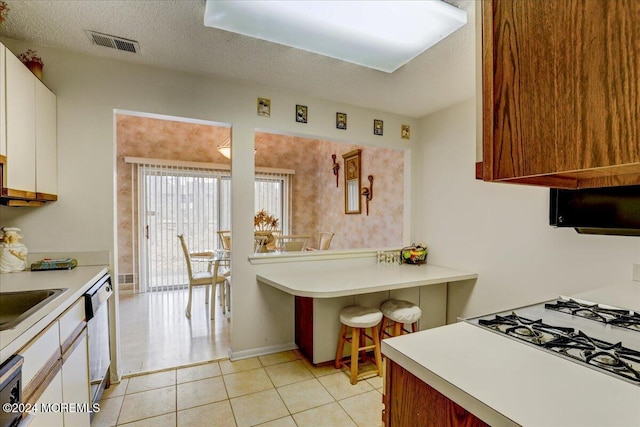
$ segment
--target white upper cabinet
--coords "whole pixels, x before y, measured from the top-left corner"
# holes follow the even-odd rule
[[[36,110],[36,189],[39,198],[45,199],[49,196],[57,194],[57,153],[56,96],[45,85],[36,80],[35,102]]]
[[[19,205],[20,201],[26,201],[30,204],[36,201],[52,201],[57,199],[57,115],[56,96],[7,49],[0,44],[0,85],[3,89],[0,93],[0,133],[0,155],[4,156],[2,192],[3,203]]]
[[[6,157],[6,95],[5,93],[6,89],[5,56],[6,48],[0,43],[0,156]]]
[[[35,120],[36,116],[35,99],[36,77],[22,64],[18,58],[11,54],[6,54],[6,77],[7,155],[7,162],[4,167],[4,173],[3,194],[6,188],[12,190],[2,196],[22,196],[35,199],[36,185],[36,168],[35,163],[36,131]]]

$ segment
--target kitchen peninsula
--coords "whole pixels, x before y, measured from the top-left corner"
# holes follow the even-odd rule
[[[385,408],[386,426],[414,425],[411,420],[434,417],[445,424],[447,420],[453,425],[463,419],[470,425],[513,426],[640,426],[640,385],[597,369],[555,354],[468,322],[461,322],[456,324],[386,340],[382,344],[382,352],[387,358],[387,380],[385,392]],[[580,294],[573,297],[636,311],[640,309],[640,283],[633,282]],[[638,330],[629,333],[630,341],[621,344],[637,350],[640,340]],[[608,336],[618,326],[602,325]],[[417,393],[422,399],[412,399]],[[438,402],[435,406],[424,402]],[[417,403],[413,407],[406,402]]]
[[[355,304],[376,307],[383,301],[390,298],[406,299],[419,305],[424,313],[419,325],[420,330],[446,324],[447,312],[447,287],[449,283],[476,279],[478,274],[430,264],[418,265],[377,263],[373,251],[371,255],[363,258],[281,263],[262,266],[257,275],[257,281],[295,296],[296,319],[295,326],[296,343],[302,352],[315,364],[326,362],[335,359],[335,349],[340,328],[339,313],[342,308]]]

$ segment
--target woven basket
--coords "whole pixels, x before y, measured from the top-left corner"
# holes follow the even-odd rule
[[[406,247],[401,250],[401,259],[403,263],[418,265],[426,263],[428,253],[427,249],[418,247],[410,246],[412,247]]]

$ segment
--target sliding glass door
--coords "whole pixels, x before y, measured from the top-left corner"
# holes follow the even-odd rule
[[[229,177],[215,171],[176,167],[141,165],[139,169],[139,225],[141,292],[184,288],[188,283],[185,258],[177,239],[177,234],[183,234],[190,252],[211,250],[218,247],[217,231],[229,227],[230,214]]]

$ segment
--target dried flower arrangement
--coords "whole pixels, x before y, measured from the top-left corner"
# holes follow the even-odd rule
[[[24,52],[18,56],[19,59],[37,78],[42,79],[42,70],[44,65],[41,57],[38,55],[36,50],[29,49],[25,52]]]
[[[0,1],[0,23],[2,23],[6,18],[7,14],[10,9],[5,1]]]
[[[41,64],[39,65],[44,65],[41,57],[38,55],[36,50],[29,49],[25,52],[21,53],[18,57],[22,63],[26,64],[31,62],[32,63]]]
[[[273,231],[278,229],[279,219],[275,217],[268,213],[263,209],[258,212],[254,217],[254,227],[256,231]]]

